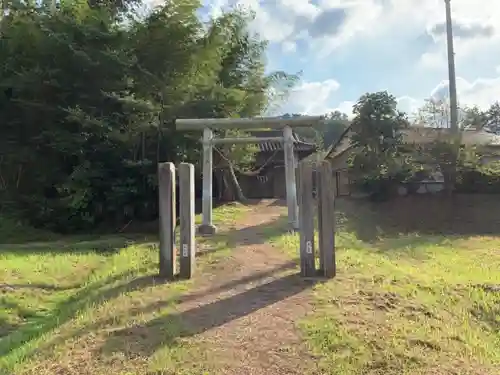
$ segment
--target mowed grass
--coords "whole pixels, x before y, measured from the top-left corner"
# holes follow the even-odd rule
[[[384,206],[378,213],[370,212],[352,212],[354,205],[340,202],[338,215],[337,252],[338,275],[335,279],[315,286],[315,312],[299,324],[312,352],[319,358],[321,373],[326,374],[500,374],[500,236],[473,235],[473,233],[449,235],[423,234],[407,231],[397,234],[384,232]],[[271,239],[286,251],[296,258],[299,240],[297,235],[284,234]],[[353,225],[352,220],[361,220],[379,234],[371,239],[361,240],[362,234],[355,230],[360,224]]]
[[[477,213],[481,206],[474,201],[475,214],[461,212],[459,227],[446,222],[446,226],[457,228],[455,233],[439,234],[439,222],[429,224],[437,214],[424,215],[422,226],[416,226],[417,209],[401,208],[401,217],[395,217],[383,204],[367,211],[368,204],[346,205],[338,200],[337,253],[338,277],[315,286],[312,312],[297,324],[307,345],[319,363],[319,374],[450,374],[498,375],[500,371],[500,237],[485,234],[480,218],[495,226],[492,219]],[[0,325],[4,330],[0,339],[0,374],[7,374],[149,374],[202,374],[210,360],[210,343],[205,347],[178,338],[185,327],[172,316],[179,299],[191,289],[191,282],[157,283],[153,277],[157,266],[157,250],[151,242],[130,242],[124,247],[119,237],[98,241],[79,242],[59,241],[54,245],[20,245],[11,249],[2,249],[0,279],[11,287],[2,286]],[[260,234],[295,260],[298,254],[298,235],[285,232],[286,219],[269,224]],[[227,237],[222,233],[200,245],[215,250],[199,260],[202,272],[218,262],[230,251]],[[250,212],[247,206],[233,205],[216,209],[214,221],[228,226]],[[490,201],[479,212],[496,211]],[[464,215],[477,224],[465,226]],[[403,217],[413,212],[411,226]],[[384,219],[392,215],[394,223],[386,223]],[[212,272],[224,272],[222,266]]]
[[[146,322],[155,317],[170,313],[178,298],[190,289],[191,281],[166,283],[157,281],[158,254],[157,243],[154,238],[129,238],[113,236],[98,240],[61,239],[55,242],[41,242],[10,245],[0,245],[0,345],[0,374],[16,374],[27,373],[50,374],[67,371],[74,371],[74,367],[85,366],[85,360],[90,354],[85,347],[93,340],[99,340],[103,330]],[[199,239],[200,246],[212,250],[198,260],[202,269],[227,254],[228,246],[222,235],[209,240]],[[249,208],[239,205],[218,207],[214,213],[214,221],[223,225],[230,225],[247,212]],[[146,364],[142,363],[142,368],[168,368],[168,362],[174,360],[183,351],[172,345],[165,345],[164,353]],[[120,359],[119,355],[110,354],[103,357],[101,362],[86,364],[96,368],[89,373],[108,373]],[[24,241],[30,241],[29,233],[36,232],[35,241],[40,241],[39,232],[28,230]],[[8,236],[9,242],[22,242],[23,238]],[[182,327],[170,326],[165,328],[177,332]],[[124,364],[122,369],[131,368],[131,364]]]

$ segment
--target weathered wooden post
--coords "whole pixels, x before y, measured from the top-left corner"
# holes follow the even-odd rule
[[[175,186],[176,180],[175,167],[172,162],[158,164],[158,179],[159,201],[159,227],[160,235],[159,258],[159,276],[169,279],[174,279],[176,271],[175,227],[176,221],[175,203],[176,201]]]
[[[319,242],[320,270],[323,275],[328,278],[332,278],[336,276],[335,236],[335,212],[334,208],[335,192],[335,180],[333,176],[330,163],[324,160],[319,166],[318,170],[319,174],[318,183],[318,214],[319,236]]]
[[[285,168],[286,192],[289,222],[293,229],[299,229],[299,224],[297,200],[296,170],[296,165],[294,151],[294,145],[293,132],[291,126],[284,126],[283,131],[284,150]]]
[[[321,234],[322,232],[323,218],[321,206],[322,183],[321,178],[321,162],[316,164],[315,172],[316,196],[317,207],[318,229],[318,242],[319,264],[319,270],[318,270],[320,274],[324,274],[324,257],[323,252],[324,248],[323,239]]]
[[[180,246],[181,252],[179,278],[188,279],[194,275],[195,265],[195,207],[194,184],[194,164],[182,163],[179,166],[180,223]]]
[[[199,233],[203,235],[212,235],[216,233],[216,228],[213,224],[212,220],[213,198],[213,143],[213,133],[212,129],[205,127],[203,131],[203,159],[202,204],[202,223],[198,229]]]
[[[300,183],[299,196],[299,202],[300,208],[299,212],[300,216],[300,264],[301,276],[306,277],[312,277],[316,276],[315,264],[314,237],[314,220],[313,213],[314,209],[313,205],[312,184],[312,165],[310,162],[304,161],[299,164],[299,171],[300,175],[299,179]]]

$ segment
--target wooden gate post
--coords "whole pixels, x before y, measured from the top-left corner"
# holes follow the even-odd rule
[[[290,126],[286,126],[283,130],[285,169],[286,195],[289,223],[294,230],[299,229],[298,204],[297,199],[296,170],[296,165],[294,151],[294,145],[293,132]]]
[[[202,191],[202,223],[198,228],[199,233],[203,235],[214,235],[216,232],[216,228],[213,224],[213,179],[213,131],[206,126],[203,131],[203,150]]]
[[[320,259],[321,271],[326,278],[333,278],[336,274],[335,237],[335,213],[334,209],[335,191],[335,180],[332,172],[330,163],[324,160],[319,166],[319,172],[318,185],[319,189],[318,200],[318,221],[319,227]]]
[[[174,279],[176,271],[175,227],[176,223],[175,201],[176,203],[175,186],[176,180],[175,165],[169,162],[167,163],[160,163],[158,166],[158,179],[159,201],[159,229],[160,233],[159,260],[159,276],[169,279]]]
[[[321,206],[322,185],[321,174],[321,162],[316,164],[315,178],[316,188],[317,215],[318,221],[318,242],[319,264],[319,274],[324,274],[324,254],[323,254],[325,246],[324,247],[322,235],[323,218]]]
[[[300,262],[301,276],[306,277],[312,277],[316,276],[315,264],[314,237],[314,220],[313,213],[314,209],[313,205],[312,184],[312,163],[303,160],[299,165],[300,183],[299,208],[300,224]]]
[[[194,182],[194,165],[187,163],[181,163],[179,167],[180,213],[180,245],[181,252],[180,257],[180,278],[184,279],[188,279],[192,277],[195,269],[195,205]]]

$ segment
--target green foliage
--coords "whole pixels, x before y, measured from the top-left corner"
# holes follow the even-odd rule
[[[485,165],[477,164],[473,163],[462,165],[458,170],[457,176],[456,191],[462,193],[474,193],[487,194],[491,193],[498,194],[500,193],[500,162],[496,161]]]
[[[467,128],[478,129],[482,129],[487,124],[488,120],[488,115],[477,106],[470,107],[466,107],[462,109],[464,115],[461,122],[461,127],[467,129]]]
[[[293,129],[302,139],[316,144],[320,147],[327,149],[336,141],[337,141],[346,128],[349,126],[350,122],[347,115],[339,111],[333,111],[335,112],[328,113],[323,116],[323,121],[317,125],[310,127]],[[300,114],[290,114],[286,113],[282,118],[293,118],[300,117]]]
[[[296,77],[280,72],[265,74],[266,43],[252,34],[247,27],[252,16],[238,10],[224,14],[205,25],[196,17],[200,2],[195,0],[172,0],[141,17],[134,12],[137,2],[132,1],[62,2],[58,10],[47,11],[47,3],[11,7],[9,15],[1,19],[0,70],[0,138],[0,208],[15,208],[18,214],[35,225],[66,232],[90,228],[104,223],[113,225],[134,219],[151,219],[157,215],[156,163],[160,161],[199,161],[198,135],[175,132],[174,125],[175,118],[223,117],[242,117],[260,115],[274,98],[268,92],[283,93],[295,83]],[[247,165],[252,158],[252,149],[236,145],[227,153],[236,165]]]
[[[486,126],[490,129],[495,132],[500,131],[500,103],[498,102],[494,102],[486,112],[485,115],[486,120],[485,122],[485,126]]]
[[[405,115],[396,109],[397,102],[395,97],[385,92],[378,92],[363,95],[354,106],[353,111],[355,116],[351,124],[352,135],[351,142],[355,150],[350,158],[349,165],[353,178],[353,182],[366,191],[380,195],[386,196],[391,185],[396,181],[404,181],[411,173],[411,161],[408,156],[401,152],[402,140],[400,130],[409,126]]]

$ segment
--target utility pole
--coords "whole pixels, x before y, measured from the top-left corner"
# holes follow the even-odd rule
[[[444,0],[445,4],[446,14],[446,29],[447,39],[448,61],[449,85],[450,114],[450,129],[452,133],[458,133],[458,109],[457,98],[456,81],[455,62],[454,57],[453,34],[452,21],[450,0]]]

